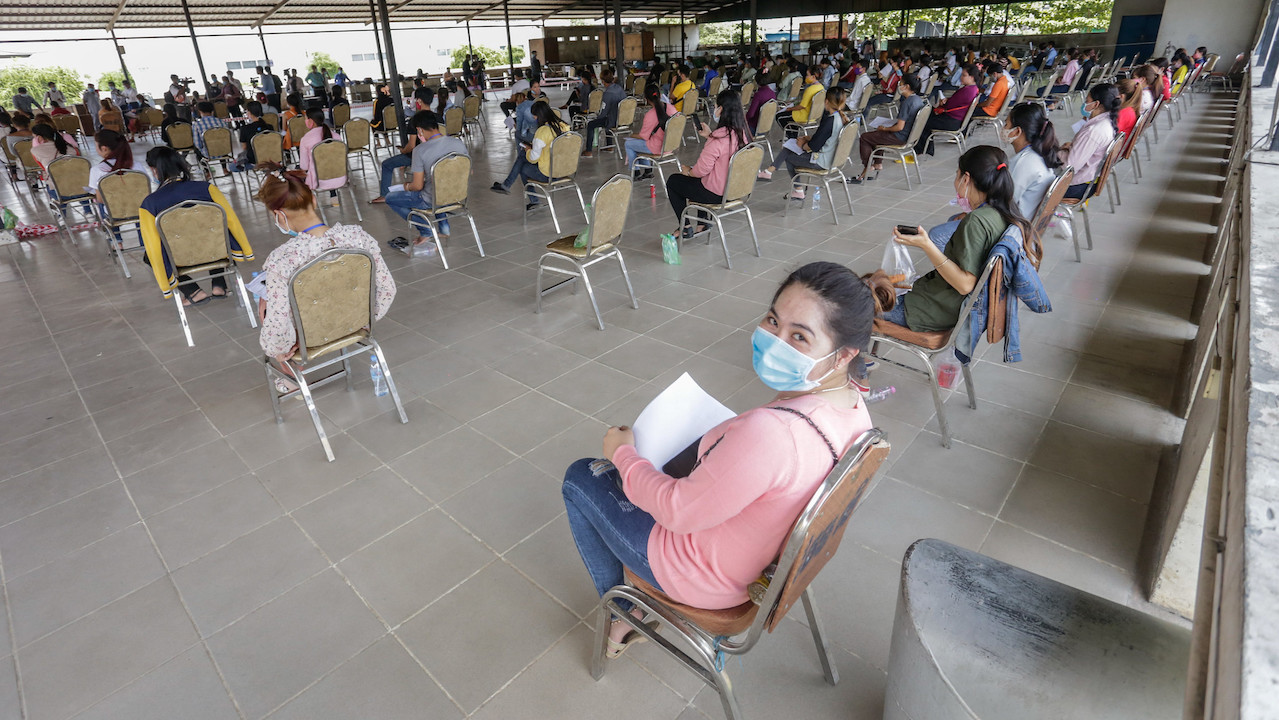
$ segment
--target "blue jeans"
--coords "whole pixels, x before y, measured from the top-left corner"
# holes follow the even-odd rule
[[[907,326],[905,307],[903,300],[905,295],[897,298],[897,302],[892,309],[879,316],[883,320],[905,327]]]
[[[509,189],[522,174],[524,167],[529,164],[526,157],[525,151],[521,148],[517,152],[515,156],[515,161],[512,166],[511,170],[501,184],[503,188]]]
[[[411,154],[400,153],[381,162],[380,195],[385,198],[393,181],[394,172],[396,168],[405,167],[410,167],[412,162]]]
[[[650,566],[647,553],[648,541],[655,523],[653,517],[629,502],[622,489],[622,478],[611,463],[600,462],[608,467],[597,473],[590,468],[594,460],[588,458],[576,461],[566,471],[562,489],[569,524],[578,550],[600,596],[623,581],[623,567],[628,568],[647,582],[660,589]],[[619,606],[629,606],[625,601],[619,601]]]
[[[530,180],[538,182],[549,182],[549,178],[541,172],[536,163],[526,162],[520,170],[520,176],[525,183]],[[535,205],[540,203],[539,197],[535,195],[530,195],[526,193],[526,197],[529,203]],[[544,152],[549,152],[549,150],[544,150]]]
[[[961,219],[952,219],[928,230],[929,238],[940,251],[944,252],[948,244],[960,223]]]
[[[634,168],[635,163],[638,153],[645,152],[649,152],[646,141],[638,138],[627,138],[624,143],[624,147],[626,155],[626,163],[628,167]]]
[[[389,192],[385,197],[387,205],[401,217],[407,220],[412,210],[430,210],[431,206],[423,200],[420,192],[412,191]],[[445,214],[437,214],[435,217],[439,223],[440,234],[448,235],[451,230]],[[421,237],[426,237],[427,233],[420,232]]]

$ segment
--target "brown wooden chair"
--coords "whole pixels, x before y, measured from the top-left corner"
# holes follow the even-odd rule
[[[882,431],[872,428],[855,439],[816,489],[791,529],[774,567],[764,570],[767,581],[754,583],[750,589],[752,599],[736,607],[723,610],[705,610],[681,604],[626,569],[625,584],[613,587],[601,598],[592,653],[591,674],[597,680],[602,678],[607,667],[605,656],[611,619],[618,618],[670,655],[718,692],[727,720],[736,720],[742,716],[723,662],[727,655],[744,655],[754,648],[765,631],[772,633],[797,603],[802,603],[827,684],[836,685],[839,679],[815,604],[811,584],[837,551],[849,520],[868,491],[891,448]],[[618,604],[622,600],[646,613],[643,623]],[[648,627],[655,620],[660,628]]]

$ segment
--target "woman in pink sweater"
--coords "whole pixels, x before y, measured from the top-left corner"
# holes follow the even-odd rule
[[[698,133],[706,139],[696,164],[683,167],[682,174],[673,174],[667,179],[666,191],[678,221],[689,200],[706,203],[717,203],[722,201],[727,181],[729,162],[734,152],[749,143],[753,137],[746,122],[739,92],[729,89],[721,92],[716,99],[716,116],[717,126],[713,131],[706,125]],[[684,230],[686,238],[708,229],[706,224],[699,224],[695,232],[691,227]]]
[[[624,146],[626,153],[627,166],[634,172],[637,154],[642,153],[661,154],[665,136],[665,127],[667,120],[677,112],[675,107],[662,98],[660,89],[655,82],[645,85],[644,99],[651,106],[643,117],[640,131],[633,137],[626,139]],[[647,179],[653,175],[652,164],[646,161],[646,167],[636,179]]]
[[[306,183],[313,191],[328,190],[331,197],[336,198],[336,190],[346,185],[346,175],[319,181],[317,170],[313,163],[312,152],[317,145],[333,137],[333,133],[326,123],[324,109],[316,107],[306,110],[306,125],[308,129],[298,143],[300,167],[306,174]]]
[[[754,368],[761,381],[779,393],[773,401],[714,427],[701,438],[692,472],[682,479],[668,475],[637,454],[629,427],[612,427],[605,435],[602,454],[611,464],[581,459],[567,469],[563,489],[568,518],[577,546],[599,595],[622,582],[624,566],[680,603],[707,609],[731,608],[748,601],[747,588],[776,557],[788,532],[813,493],[852,441],[872,425],[864,401],[850,380],[864,374],[861,352],[868,345],[877,306],[893,296],[885,278],[873,287],[843,265],[815,261],[796,270],[782,284],[752,338]],[[640,636],[616,619],[610,631],[609,657],[615,657]]]

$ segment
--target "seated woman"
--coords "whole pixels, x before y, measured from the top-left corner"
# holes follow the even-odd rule
[[[123,116],[121,112],[109,98],[101,98],[101,108],[98,114],[98,120],[101,129],[108,129],[122,134],[126,132]]]
[[[57,101],[50,101],[50,116],[54,117],[62,115],[68,115],[72,114]]]
[[[390,95],[389,86],[382,84],[377,87],[377,94],[372,113],[372,117],[370,121],[371,130],[378,131],[383,129],[384,108],[393,105],[394,102]]]
[[[1027,219],[1033,219],[1044,195],[1056,176],[1053,170],[1062,164],[1058,155],[1059,148],[1053,125],[1040,105],[1023,102],[1013,107],[1005,124],[1004,132],[1015,152],[1008,162],[1013,181],[1015,203],[1022,216]]]
[[[178,116],[177,106],[172,103],[164,103],[162,110],[164,116],[160,124],[161,134],[161,138],[165,144],[171,144],[168,134],[168,128],[172,125],[178,123],[186,122]]]
[[[158,180],[160,186],[143,200],[139,214],[139,226],[146,252],[142,258],[151,267],[165,298],[171,298],[175,283],[191,281],[189,276],[176,274],[176,270],[170,258],[164,255],[155,219],[164,211],[186,201],[215,202],[224,210],[231,239],[231,257],[238,262],[252,260],[254,256],[246,234],[232,206],[216,185],[203,181],[192,181],[189,167],[179,152],[166,146],[157,146],[147,152],[146,161]],[[183,305],[188,306],[202,304],[214,298],[221,298],[227,295],[227,276],[216,276],[211,279],[211,293],[207,293],[195,283],[176,286],[183,297]],[[162,258],[158,263],[153,258]]]
[[[267,293],[259,300],[259,310],[262,321],[260,344],[266,356],[277,361],[287,360],[296,349],[297,338],[289,303],[289,283],[295,270],[332,248],[352,247],[366,251],[374,258],[376,286],[375,319],[383,318],[396,294],[396,285],[383,259],[377,241],[359,226],[336,224],[328,227],[317,215],[314,196],[300,171],[281,172],[277,166],[272,166],[257,196],[267,209],[277,230],[291,238],[270,253],[263,266]],[[295,388],[277,384],[277,388],[286,392]]]
[[[778,154],[774,164],[759,172],[759,179],[771,180],[773,172],[780,166],[785,166],[790,177],[794,178],[799,169],[827,170],[832,166],[839,135],[849,120],[843,109],[845,98],[845,91],[838,87],[832,87],[827,93],[823,112],[817,128],[813,135],[802,136],[796,140],[803,153],[797,153],[786,147]],[[788,199],[800,200],[805,198],[803,187],[795,186],[787,196]]]
[[[960,87],[946,99],[946,102],[935,108],[915,146],[916,154],[923,154],[926,149],[929,156],[935,153],[935,145],[928,142],[934,130],[956,131],[960,129],[972,101],[978,97],[980,91],[976,84],[979,71],[975,65],[967,64],[962,67],[960,78]]]
[[[716,99],[716,129],[704,127],[698,132],[705,140],[695,166],[683,166],[681,172],[667,177],[666,192],[678,221],[690,200],[706,203],[717,203],[722,201],[728,178],[729,163],[734,152],[751,142],[752,136],[747,126],[739,92],[731,90],[722,90]],[[689,237],[708,228],[705,224],[684,230],[684,236]]]
[[[820,112],[822,108],[811,108],[813,97],[820,91],[824,89],[818,81],[816,74],[818,70],[816,64],[811,64],[806,69],[802,88],[797,104],[777,114],[776,124],[783,128],[790,123],[807,124],[813,112]],[[797,133],[793,130],[787,133],[787,137],[795,137]]]
[[[533,103],[532,111],[537,122],[537,126],[532,143],[523,146],[526,154],[527,163],[521,168],[520,175],[526,186],[529,181],[550,182],[551,162],[550,146],[554,139],[568,130],[568,126],[554,109],[543,100]],[[526,209],[530,210],[541,205],[538,196],[525,193],[527,203]]]
[[[288,107],[279,119],[280,125],[280,129],[283,133],[283,149],[287,151],[293,148],[295,144],[289,131],[289,121],[294,117],[304,115],[303,102],[303,96],[299,93],[291,93],[286,98],[286,102]]]
[[[893,237],[898,243],[922,250],[935,269],[915,280],[912,289],[892,303],[881,316],[884,320],[920,332],[948,331],[958,324],[960,310],[965,297],[973,291],[991,250],[999,241],[1008,226],[1015,224],[1021,228],[1024,238],[1031,238],[1028,225],[1015,205],[1013,179],[1004,152],[997,147],[981,145],[971,148],[960,157],[954,182],[959,208],[967,213],[948,242],[940,243],[921,227],[911,234],[903,234],[894,228]],[[1037,250],[1033,261],[1039,262]]]
[[[1105,160],[1106,152],[1117,131],[1117,121],[1121,101],[1118,89],[1113,84],[1104,83],[1091,87],[1086,103],[1080,108],[1085,121],[1072,140],[1061,146],[1062,162],[1074,168],[1074,182],[1068,189],[1065,197],[1079,199],[1085,197]]]
[[[901,78],[900,91],[901,99],[899,107],[898,119],[890,124],[868,132],[862,132],[859,136],[859,154],[864,166],[860,175],[849,179],[851,183],[858,184],[868,179],[873,180],[874,176],[867,175],[871,169],[871,157],[876,147],[887,145],[905,145],[912,131],[918,114],[925,104],[923,98],[920,94],[921,82],[916,74],[910,73]],[[877,173],[882,170],[882,160],[876,160],[873,170]]]
[[[44,124],[38,124],[32,127],[33,138],[31,151],[33,157],[43,170],[47,170],[49,164],[60,157],[69,156],[78,156],[79,154],[75,139]],[[80,188],[73,188],[77,193],[81,192]],[[53,192],[52,185],[48,191]]]
[[[307,131],[299,142],[299,158],[301,170],[305,173],[306,183],[312,190],[328,190],[331,205],[338,205],[336,189],[345,186],[347,179],[345,173],[341,177],[320,180],[313,162],[312,153],[315,147],[321,143],[334,137],[333,132],[325,122],[325,114],[323,109],[317,107],[309,109],[305,112]]]
[[[646,83],[644,89],[644,98],[649,107],[642,120],[640,130],[632,137],[626,139],[624,145],[627,164],[633,175],[636,170],[636,159],[639,153],[660,153],[665,139],[665,128],[667,120],[676,113],[676,107],[662,98],[661,91],[656,83]],[[652,177],[654,170],[649,166],[642,170],[637,178],[641,180]]]
[[[1116,119],[1117,130],[1131,136],[1139,116],[1142,99],[1145,95],[1140,82],[1131,78],[1119,79],[1116,84],[1121,98],[1121,104]]]
[[[1146,64],[1136,67],[1131,76],[1140,83],[1142,88],[1142,96],[1139,110],[1142,115],[1153,107],[1156,96],[1162,97],[1162,77],[1153,65]]]
[[[97,201],[101,204],[102,200],[98,187],[102,177],[121,170],[138,170],[151,177],[149,169],[144,162],[134,157],[131,146],[120,132],[103,128],[94,136],[101,161],[91,168],[88,187],[96,196]]]
[[[768,312],[752,336],[754,369],[762,382],[779,393],[774,400],[714,427],[701,438],[692,472],[685,478],[671,477],[637,454],[632,433],[626,426],[610,428],[604,436],[603,456],[609,463],[582,459],[568,467],[562,488],[569,523],[578,549],[599,595],[622,582],[624,567],[680,603],[704,609],[727,609],[747,602],[747,587],[774,561],[792,526],[820,483],[859,434],[873,427],[864,401],[850,379],[863,373],[863,354],[869,344],[873,318],[881,302],[891,302],[892,290],[880,275],[874,288],[843,265],[814,261],[791,273],[776,292]],[[616,619],[610,630],[608,656],[613,659],[642,637]]]

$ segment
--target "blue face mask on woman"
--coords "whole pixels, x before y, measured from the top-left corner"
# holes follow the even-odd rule
[[[753,366],[757,375],[764,384],[773,389],[782,392],[805,391],[816,387],[829,376],[830,372],[815,381],[807,378],[817,363],[834,355],[838,350],[816,359],[809,357],[784,341],[761,327],[757,327],[752,335],[753,357]]]

